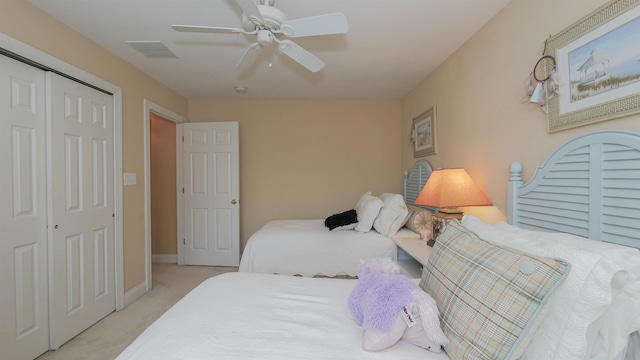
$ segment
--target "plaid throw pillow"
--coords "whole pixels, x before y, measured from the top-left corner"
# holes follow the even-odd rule
[[[445,349],[451,359],[513,359],[520,356],[541,321],[540,313],[554,291],[569,273],[570,264],[563,260],[529,255],[482,240],[454,220],[438,238],[423,272],[420,286],[435,299],[440,313],[442,328],[449,341]]]

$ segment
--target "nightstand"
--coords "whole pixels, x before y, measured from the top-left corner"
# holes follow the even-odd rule
[[[391,239],[396,243],[398,250],[398,263],[406,272],[409,277],[418,278],[422,276],[422,268],[427,262],[432,249],[433,248],[427,245],[426,241],[422,240],[417,237],[395,237]]]

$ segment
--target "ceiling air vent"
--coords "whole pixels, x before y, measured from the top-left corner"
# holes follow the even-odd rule
[[[144,55],[149,58],[177,58],[177,56],[170,50],[160,41],[126,41],[126,43],[130,45]]]

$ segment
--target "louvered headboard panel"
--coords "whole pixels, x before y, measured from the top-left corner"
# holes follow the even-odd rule
[[[429,162],[425,160],[417,160],[411,171],[405,171],[404,182],[404,196],[406,204],[414,204],[415,200],[419,195],[426,182],[430,176],[433,170]]]
[[[564,232],[594,239],[636,247],[640,247],[640,133],[621,131],[601,131],[588,134],[572,139],[557,149],[535,172],[531,179],[524,185],[520,175],[523,167],[516,161],[511,166],[511,178],[509,182],[509,206],[508,217],[510,223],[528,229]]]

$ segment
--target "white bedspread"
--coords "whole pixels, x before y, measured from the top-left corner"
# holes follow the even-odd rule
[[[353,230],[331,231],[324,225],[324,220],[316,219],[314,220],[277,220],[269,222],[250,237],[243,252],[239,268],[239,272],[253,272],[274,274],[312,276],[319,274],[330,276],[344,274],[356,276],[360,259],[377,258],[389,258],[396,260],[396,247],[393,241],[373,230],[367,233],[360,233]],[[411,232],[405,228],[400,230]]]
[[[350,317],[347,306],[347,299],[357,280],[320,279],[247,273],[227,273],[207,280],[187,295],[163,315],[139,336],[117,359],[223,359],[227,360],[244,359],[276,360],[291,359],[302,360],[377,359],[402,360],[406,359],[437,360],[449,359],[445,353],[436,354],[402,341],[385,350],[377,352],[367,352],[362,349],[362,329]]]

